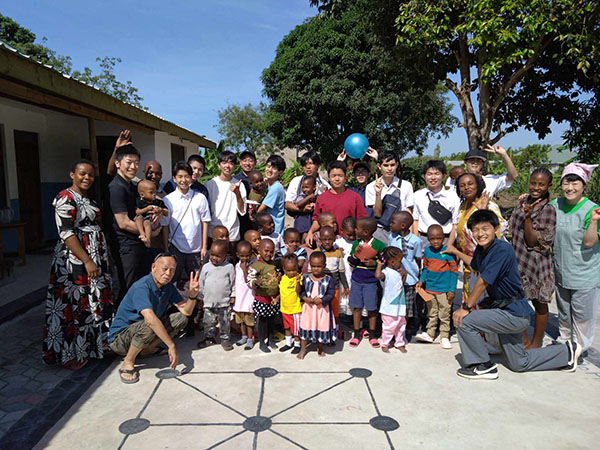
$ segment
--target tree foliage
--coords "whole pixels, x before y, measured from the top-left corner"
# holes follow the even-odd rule
[[[42,44],[35,43],[36,35],[30,30],[21,26],[12,19],[0,14],[0,38],[20,52],[29,56],[39,62],[51,66],[56,70],[90,85],[105,93],[114,97],[121,101],[129,103],[143,109],[147,109],[142,104],[143,98],[138,95],[138,89],[133,86],[131,81],[121,82],[115,77],[114,70],[116,64],[122,62],[120,58],[111,57],[95,58],[99,65],[99,72],[95,73],[91,68],[86,67],[81,71],[72,71],[72,61],[70,57],[61,55],[45,46],[47,39],[42,37]]]
[[[219,123],[217,126],[218,131],[224,138],[223,142],[226,148],[236,151],[248,149],[256,153],[270,154],[274,149],[274,139],[268,130],[266,116],[268,111],[268,107],[265,103],[261,102],[256,106],[250,104],[242,105],[230,105],[218,111]]]
[[[371,145],[380,150],[391,149],[403,154],[410,150],[422,151],[430,134],[448,133],[453,123],[449,106],[443,95],[444,89],[426,72],[420,70],[415,56],[398,47],[384,47],[375,37],[368,23],[358,10],[351,9],[336,17],[320,15],[295,28],[279,44],[274,61],[263,72],[264,93],[272,102],[268,113],[269,129],[281,144],[288,146],[302,146],[317,149],[325,160],[331,160],[342,150],[345,137],[354,132],[361,132],[368,136]]]

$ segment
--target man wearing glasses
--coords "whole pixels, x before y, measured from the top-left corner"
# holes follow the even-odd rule
[[[171,368],[175,369],[178,363],[178,353],[172,338],[184,329],[196,304],[199,288],[199,272],[190,273],[189,298],[185,301],[171,282],[174,275],[176,266],[176,257],[168,253],[160,253],[155,259],[150,273],[133,284],[121,302],[114,320],[110,328],[108,341],[112,350],[116,353],[125,357],[119,370],[121,381],[126,384],[139,382],[139,373],[135,366],[135,361],[138,355],[157,355],[168,354]],[[171,314],[165,314],[170,305],[174,305],[179,311]],[[157,347],[162,341],[167,349]]]

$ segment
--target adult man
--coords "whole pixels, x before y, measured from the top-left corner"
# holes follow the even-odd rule
[[[297,202],[301,199],[298,198],[302,193],[301,187],[302,181],[305,176],[312,176],[316,177],[316,189],[315,194],[319,195],[327,191],[330,187],[329,183],[320,178],[319,173],[319,169],[321,162],[320,156],[315,151],[307,151],[298,159],[303,170],[303,175],[295,177],[291,180],[286,191],[285,204],[285,208],[291,216],[295,214],[293,213],[304,212],[297,206]]]
[[[250,172],[254,170],[257,162],[255,153],[249,150],[243,150],[239,156],[239,164],[242,170],[241,172],[233,176],[234,179],[243,183],[248,195],[251,191],[251,187],[249,177]],[[237,216],[240,222],[240,236],[244,235],[246,231],[253,229],[254,225],[249,214],[246,214]]]
[[[111,248],[118,275],[120,287],[118,301],[122,299],[129,288],[142,275],[141,271],[147,248],[139,238],[139,232],[135,223],[137,190],[132,181],[137,174],[139,167],[140,153],[131,143],[118,148],[115,154],[115,165],[117,172],[108,187],[108,199],[113,218],[113,231],[111,242]]]
[[[164,350],[157,347],[161,341],[166,345],[171,367],[174,370],[178,363],[178,353],[172,338],[184,328],[196,304],[199,288],[199,272],[190,273],[189,298],[185,302],[175,287],[170,282],[175,272],[176,258],[169,253],[161,253],[156,257],[151,269],[151,273],[138,280],[129,290],[120,305],[114,320],[110,328],[108,340],[111,348],[114,352],[125,357],[119,371],[122,382],[128,384],[136,383],[139,379],[139,373],[135,368],[135,360],[140,353],[144,355],[161,354]],[[173,305],[180,311],[169,315],[165,314],[168,305]]]
[[[163,174],[163,170],[161,164],[154,160],[149,160],[145,165],[143,170],[144,178],[147,180],[151,181],[156,185],[157,191],[156,193],[158,197],[162,199],[165,194],[159,191],[160,183]]]
[[[168,242],[168,235],[161,234],[163,233],[167,234],[167,230],[162,227],[159,227],[152,231],[152,236],[150,248],[147,249],[147,255],[144,272],[143,273],[149,272],[152,262],[158,253],[160,253],[165,247],[165,242]],[[163,172],[161,164],[154,160],[150,160],[144,165],[143,174],[145,179],[152,182],[156,185],[156,194],[157,198],[164,199],[165,193],[159,190]]]

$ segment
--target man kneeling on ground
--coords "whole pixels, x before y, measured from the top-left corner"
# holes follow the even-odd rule
[[[135,383],[139,380],[139,372],[134,368],[137,355],[158,355],[168,353],[171,368],[175,369],[178,363],[178,353],[172,338],[184,329],[197,301],[199,286],[199,273],[190,273],[189,298],[185,302],[171,281],[176,269],[176,257],[168,253],[160,253],[155,259],[150,273],[133,284],[120,304],[115,318],[110,328],[108,341],[112,350],[117,354],[125,356],[123,363],[119,370],[122,383],[130,384]],[[174,305],[180,312],[164,314],[170,305]],[[161,341],[166,345],[167,350],[157,347]]]

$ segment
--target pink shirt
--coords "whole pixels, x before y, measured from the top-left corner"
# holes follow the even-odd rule
[[[254,298],[251,290],[248,286],[244,278],[244,274],[239,262],[235,266],[235,286],[236,298],[235,303],[233,309],[237,312],[253,312],[253,306]]]

